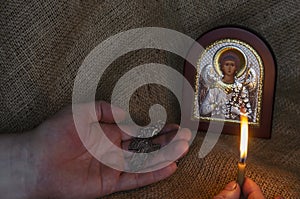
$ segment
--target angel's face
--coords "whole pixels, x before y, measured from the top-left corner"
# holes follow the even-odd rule
[[[230,60],[225,60],[227,61],[224,61],[221,69],[222,69],[224,75],[227,76],[234,76],[237,70],[237,68],[235,62]]]

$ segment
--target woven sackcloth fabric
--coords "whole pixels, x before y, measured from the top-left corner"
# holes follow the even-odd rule
[[[271,139],[250,138],[247,175],[259,185],[267,198],[271,198],[276,195],[281,195],[286,198],[300,198],[300,69],[300,36],[300,0],[249,1],[230,0],[226,1],[218,0],[147,0],[137,1],[125,0],[121,1],[117,0],[60,1],[56,0],[34,1],[23,1],[11,0],[1,2],[0,13],[0,132],[9,133],[22,132],[34,128],[63,107],[72,103],[72,90],[77,71],[87,54],[102,41],[115,34],[129,29],[150,26],[170,28],[181,32],[195,39],[200,35],[213,28],[230,24],[247,27],[257,32],[268,42],[274,53],[277,63],[277,74],[274,113]],[[229,182],[236,178],[238,155],[238,136],[222,135],[213,150],[203,160],[197,157],[205,132],[198,132],[187,156],[182,159],[175,174],[166,180],[135,190],[112,194],[104,198],[211,198],[216,194]],[[184,60],[160,50],[146,49],[128,53],[114,61],[106,71],[99,82],[96,98],[109,101],[115,84],[120,77],[136,66],[151,62],[169,64],[182,73]],[[167,109],[169,122],[178,122],[180,116],[178,103],[172,94],[162,86],[147,85],[138,89],[130,101],[130,112],[138,124],[147,124],[149,106],[154,103],[160,103]],[[126,92],[120,94],[127,96]]]

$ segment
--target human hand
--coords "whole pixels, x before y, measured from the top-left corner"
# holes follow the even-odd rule
[[[249,178],[245,178],[245,180],[242,189],[243,197],[249,199],[263,199],[265,198],[259,187],[254,181]],[[225,186],[224,190],[222,190],[219,194],[214,197],[214,199],[238,199],[240,198],[241,190],[239,185],[234,181],[232,181]],[[280,196],[278,196],[273,199],[282,199],[282,197]]]
[[[161,169],[155,171],[144,173],[127,173],[109,167],[103,164],[92,156],[83,144],[77,132],[73,119],[72,111],[71,107],[67,107],[43,123],[31,133],[34,135],[32,139],[32,151],[35,168],[37,172],[35,189],[31,193],[31,198],[94,198],[106,195],[118,191],[132,189],[147,185],[163,179],[169,176],[175,172],[177,168],[176,163],[172,162],[167,166]],[[81,127],[90,135],[97,134],[95,126],[99,121],[105,134],[114,145],[127,150],[131,137],[123,132],[115,123],[115,120],[120,121],[124,119],[126,115],[124,111],[115,107],[111,108],[110,104],[103,102],[95,102],[95,108],[98,121],[93,121],[90,116],[91,110],[88,104],[79,105],[81,119],[86,126]],[[155,139],[156,142],[165,145],[173,138],[175,132],[179,133],[179,138],[171,147],[175,153],[185,154],[188,149],[188,142],[191,137],[191,132],[187,129],[181,129],[177,131],[179,127],[176,125],[167,125],[163,130],[163,134]],[[108,148],[102,152],[103,157],[113,158],[116,154],[115,164],[124,163],[123,157]],[[130,132],[135,130],[125,126]],[[112,111],[115,117],[113,119]]]

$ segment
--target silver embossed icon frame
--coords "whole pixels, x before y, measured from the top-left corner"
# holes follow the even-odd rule
[[[224,87],[226,89],[231,90],[232,84],[224,84],[222,81],[222,73],[219,61],[220,57],[223,53],[234,51],[239,52],[240,55],[241,65],[235,77],[235,82],[242,84],[248,83],[246,87],[249,91],[249,97],[246,105],[250,104],[252,113],[252,118],[250,118],[250,124],[259,125],[262,91],[262,86],[264,73],[262,61],[258,53],[249,45],[244,42],[234,39],[221,39],[207,47],[197,62],[197,72],[195,88],[196,88],[192,119],[215,120],[220,120],[219,117],[214,117],[208,114],[201,113],[201,109],[210,90],[216,87]],[[225,117],[225,121],[230,122],[239,123],[239,118],[232,119]]]
[[[204,47],[204,51],[200,54],[194,57],[198,67],[194,70],[188,62],[185,63],[184,72],[185,76],[193,86],[195,93],[194,102],[191,104],[184,101],[185,111],[190,113],[190,117],[184,119],[192,122],[199,122],[199,131],[207,131],[210,121],[224,122],[223,133],[238,135],[241,111],[247,113],[249,120],[249,124],[250,134],[255,137],[270,138],[271,136],[272,117],[274,98],[274,92],[276,71],[274,57],[267,43],[253,32],[239,27],[224,27],[209,31],[196,40]],[[225,73],[224,58],[228,55],[233,55],[236,69],[234,79],[229,83],[224,80]],[[193,53],[193,46],[189,52]]]

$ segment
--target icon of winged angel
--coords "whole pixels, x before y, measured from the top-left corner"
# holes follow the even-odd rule
[[[252,67],[252,63],[247,64],[247,60],[245,54],[237,48],[231,47],[225,47],[217,52],[212,63],[204,66],[200,72],[200,83],[199,87],[203,88],[198,94],[200,116],[204,117],[219,118],[224,118],[230,120],[239,120],[241,114],[247,115],[250,121],[255,121],[255,116],[252,109],[253,99],[252,101],[249,94],[257,88],[257,75],[255,71]]]

